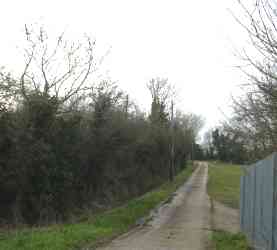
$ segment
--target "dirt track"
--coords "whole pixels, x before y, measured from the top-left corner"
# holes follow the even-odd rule
[[[205,249],[208,241],[208,236],[210,225],[210,220],[209,216],[210,212],[210,204],[209,199],[206,193],[206,187],[208,176],[208,167],[206,163],[201,163],[189,180],[181,187],[177,191],[173,199],[170,203],[163,205],[155,214],[153,220],[146,225],[136,229],[116,239],[106,246],[98,249],[105,250],[200,250]]]

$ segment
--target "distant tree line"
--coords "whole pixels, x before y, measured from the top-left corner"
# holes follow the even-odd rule
[[[174,176],[186,166],[186,161],[189,157],[203,120],[197,115],[186,115],[179,112],[172,118],[169,113],[169,101],[174,97],[172,88],[167,79],[152,79],[147,86],[152,96],[152,107],[149,115],[141,112],[136,104],[110,80],[102,80],[97,85],[90,77],[95,71],[94,42],[88,38],[82,43],[69,43],[62,34],[50,47],[47,35],[43,29],[36,31],[26,27],[25,65],[21,77],[16,77],[2,70],[0,74],[0,218],[0,224],[45,224],[67,220],[73,214],[86,209],[96,210],[109,207],[116,203],[141,194],[169,179],[170,144],[174,137]],[[173,130],[169,129],[173,123]]]
[[[204,136],[204,142],[202,148],[205,159],[212,160],[217,160],[234,163],[240,164],[244,163],[248,160],[247,156],[247,152],[245,149],[244,140],[243,142],[242,138],[231,132],[228,127],[222,126],[218,127],[206,132]]]

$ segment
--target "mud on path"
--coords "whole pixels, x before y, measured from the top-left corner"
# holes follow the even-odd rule
[[[209,199],[206,193],[206,187],[208,176],[208,167],[207,163],[201,163],[187,182],[176,191],[171,202],[163,205],[155,213],[152,220],[146,225],[135,229],[114,240],[108,245],[97,249],[100,250],[200,250],[205,249],[207,244],[210,225],[210,220],[209,216],[210,212],[210,204]]]
[[[229,232],[234,233],[238,233],[240,230],[240,221],[239,210],[228,207],[221,203],[214,200],[212,200],[211,203],[211,226],[212,230],[226,231]]]

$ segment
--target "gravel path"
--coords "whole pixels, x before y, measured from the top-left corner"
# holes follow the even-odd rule
[[[145,226],[141,226],[114,240],[108,245],[97,249],[102,250],[204,250],[207,246],[210,223],[210,206],[209,199],[206,193],[206,187],[208,176],[208,165],[202,162],[188,181],[176,191],[172,200],[168,203],[160,207],[158,211],[154,214],[154,218]]]

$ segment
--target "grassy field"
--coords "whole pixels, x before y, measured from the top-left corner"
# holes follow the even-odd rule
[[[173,183],[166,183],[159,188],[150,192],[139,198],[129,201],[125,206],[119,207],[93,217],[89,218],[85,221],[77,224],[59,225],[41,228],[28,229],[10,232],[0,232],[0,250],[72,250],[81,249],[83,245],[92,247],[105,239],[109,239],[119,234],[126,232],[130,227],[134,226],[138,219],[148,214],[150,210],[169,197],[191,174],[194,168],[190,165],[178,175]]]
[[[219,163],[209,162],[209,171],[208,192],[209,196],[213,199],[233,208],[239,208],[240,186],[240,177],[242,173],[239,165],[235,165],[223,163]]]
[[[209,165],[208,193],[211,198],[220,202],[230,207],[237,209],[239,208],[240,188],[240,177],[242,173],[240,166],[225,163],[217,162],[210,162]],[[217,231],[212,233],[212,239],[213,245],[216,250],[246,250],[250,249],[248,246],[247,241],[244,235],[240,233],[234,234],[227,232],[219,232]]]
[[[214,246],[216,250],[250,250],[250,249],[247,242],[246,237],[242,234],[241,233],[233,234],[226,232],[214,232],[212,235],[212,239]]]

